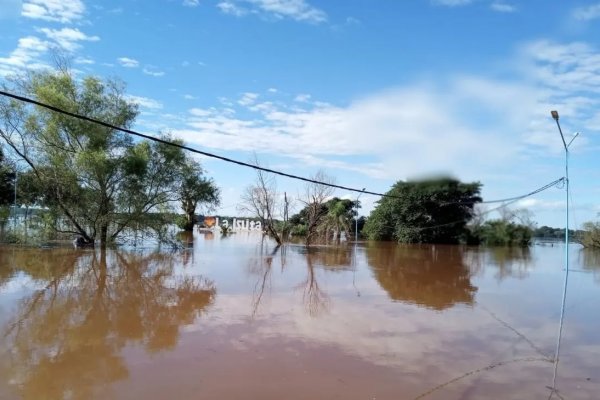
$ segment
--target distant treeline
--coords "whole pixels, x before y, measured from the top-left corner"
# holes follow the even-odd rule
[[[541,239],[564,239],[565,235],[565,228],[555,228],[547,226],[542,226],[535,229],[533,234],[534,238]],[[579,241],[584,235],[585,231],[581,230],[577,230],[569,229],[569,236],[571,241]]]

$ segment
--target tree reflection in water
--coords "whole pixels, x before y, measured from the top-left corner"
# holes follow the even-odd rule
[[[439,310],[447,309],[459,303],[473,305],[476,288],[471,283],[471,271],[464,261],[464,249],[458,246],[418,245],[400,245],[393,243],[369,243],[366,248],[367,259],[376,279],[392,300],[405,302]]]
[[[522,247],[514,246],[512,247],[498,247],[484,248],[483,251],[485,265],[489,265],[497,268],[497,272],[495,276],[499,282],[507,278],[512,278],[523,279],[529,276],[530,269],[533,265],[532,261],[531,252],[529,247]]]
[[[594,281],[600,285],[600,250],[596,249],[583,248],[579,251],[580,263],[586,271],[591,271],[594,277]]]
[[[315,253],[307,252],[306,257],[307,276],[305,280],[296,287],[303,289],[303,301],[306,310],[310,316],[315,317],[329,310],[330,299],[327,293],[320,287],[314,265],[315,263]]]
[[[257,277],[253,290],[252,309],[252,318],[257,316],[260,306],[265,300],[265,295],[270,294],[271,288],[271,278],[274,262],[279,259],[282,274],[286,267],[289,244],[279,245],[271,247],[263,240],[257,248],[256,256],[251,259],[248,268],[249,272]],[[329,303],[330,299],[327,293],[320,287],[315,264],[322,265],[329,265],[323,263],[323,252],[305,251],[306,247],[293,247],[297,253],[302,255],[306,264],[306,279],[296,286],[296,289],[303,289],[302,300],[307,312],[310,316],[315,317],[325,312],[329,309]],[[340,256],[334,256],[335,259]]]
[[[180,261],[177,254],[154,253],[146,254],[111,251],[96,251],[84,252],[68,250],[46,251],[33,251],[29,250],[4,259],[2,263],[26,274],[44,286],[20,302],[15,316],[3,328],[2,345],[8,350],[4,358],[6,378],[24,399],[56,399],[61,398],[86,399],[107,396],[98,393],[108,384],[127,377],[128,371],[121,352],[126,345],[140,344],[150,353],[174,347],[177,343],[180,327],[191,323],[213,302],[216,292],[213,283],[188,277],[178,279],[174,274],[175,265]]]

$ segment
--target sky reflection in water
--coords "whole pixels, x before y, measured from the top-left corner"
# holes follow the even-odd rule
[[[40,250],[0,248],[0,399],[78,399],[249,398],[272,399],[340,398],[349,399],[415,399],[547,398],[550,393],[563,279],[563,247],[535,246],[530,249],[491,249],[444,246],[402,246],[390,243],[368,243],[352,246],[305,248],[296,244],[278,248],[254,234],[238,234],[227,238],[195,234],[184,252]],[[600,392],[600,341],[596,305],[600,299],[600,256],[574,248],[563,335],[556,398],[588,399]]]

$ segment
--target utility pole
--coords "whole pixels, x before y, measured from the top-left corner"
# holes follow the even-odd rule
[[[552,118],[556,121],[557,126],[564,146],[565,152],[565,171],[566,193],[566,217],[565,240],[565,267],[568,275],[569,269],[569,250],[568,246],[569,240],[569,207],[570,191],[569,168],[569,148],[574,139],[580,134],[576,133],[570,141],[566,143],[559,121],[559,115],[557,111],[551,111]]]
[[[568,143],[566,142],[559,121],[559,115],[557,111],[553,110],[551,114],[557,125],[563,144],[565,152],[565,175],[566,197],[566,209],[565,246],[565,274],[561,306],[561,311],[559,325],[557,344],[554,359],[554,370],[551,391],[552,389],[551,396],[558,392],[556,388],[556,382],[558,371],[558,364],[559,360],[562,334],[565,310],[569,271],[569,206],[570,192],[569,169],[569,148],[572,143],[579,133],[575,134]]]
[[[359,200],[360,196],[364,193],[359,193],[356,200],[356,207],[355,226],[355,242],[359,241],[358,240],[358,216]],[[362,191],[364,192],[366,188],[363,188]]]

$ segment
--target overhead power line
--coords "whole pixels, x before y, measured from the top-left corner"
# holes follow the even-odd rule
[[[102,126],[152,141],[175,147],[211,158],[219,159],[223,161],[289,178],[348,191],[373,195],[381,197],[395,198],[399,199],[401,197],[384,193],[380,193],[316,180],[276,170],[222,156],[220,155],[199,150],[185,145],[138,132],[133,130],[121,127],[83,115],[75,113],[26,97],[0,90],[0,95],[7,97],[26,103],[35,105],[47,109],[51,111]],[[521,199],[540,192],[554,185],[563,179],[562,178],[525,195],[515,197],[507,199],[482,201],[472,203],[494,203]]]

